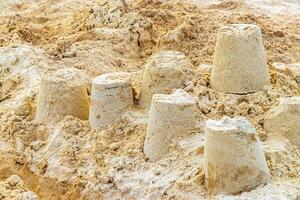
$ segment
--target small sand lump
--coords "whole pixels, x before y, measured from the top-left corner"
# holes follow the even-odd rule
[[[0,181],[0,199],[7,200],[37,200],[39,199],[35,193],[26,189],[24,183],[20,177],[16,175],[13,175],[6,179],[7,180]]]
[[[266,115],[265,119],[264,120],[264,127],[268,133],[269,137],[274,136],[282,136],[288,139],[291,143],[295,144],[298,148],[300,151],[300,97],[296,96],[298,97],[283,98],[279,99],[279,104],[271,109]]]

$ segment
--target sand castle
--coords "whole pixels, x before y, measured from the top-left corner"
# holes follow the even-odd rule
[[[266,55],[262,40],[261,32],[259,27],[255,25],[245,24],[235,24],[227,26],[221,27],[219,31],[214,57],[214,62],[211,77],[211,88],[220,92],[229,93],[243,94],[260,91],[265,86],[270,84],[269,72],[266,59]]]
[[[183,88],[186,82],[192,78],[191,64],[182,53],[173,51],[164,51],[156,54],[150,58],[145,68],[139,102],[142,107],[147,108],[151,104],[144,147],[144,152],[147,158],[152,161],[158,160],[168,153],[171,145],[176,144],[180,138],[190,135],[197,126],[197,110],[196,101],[184,89],[177,89],[174,93],[170,94],[175,88]],[[94,78],[92,82],[91,100],[90,109],[85,83],[76,70],[59,70],[52,76],[43,79],[38,99],[38,107],[36,117],[37,122],[42,123],[58,121],[67,115],[71,115],[83,119],[88,119],[92,128],[104,128],[118,120],[126,110],[133,106],[133,94],[129,73],[107,73]],[[206,124],[206,132],[204,158],[204,171],[206,179],[206,186],[211,193],[236,193],[253,189],[259,185],[267,183],[270,177],[269,171],[261,144],[252,125],[243,118],[230,118],[226,117],[219,121],[208,120]],[[219,32],[214,63],[212,68],[211,81],[212,88],[220,92],[241,94],[258,91],[269,84],[269,78],[264,49],[262,43],[260,29],[254,25],[240,25],[223,26]],[[268,127],[275,127],[269,117],[265,124]]]
[[[152,99],[151,108],[149,114],[149,118],[147,130],[144,147],[144,152],[146,156],[151,160],[158,160],[165,154],[169,151],[169,146],[174,143],[176,139],[189,135],[192,131],[197,125],[196,115],[197,109],[195,100],[187,93],[183,90],[179,89],[170,95],[162,94],[155,94]]]
[[[261,143],[256,135],[256,131],[249,122],[242,118],[230,118],[226,117],[219,121],[209,120],[206,122],[204,158],[204,170],[206,187],[210,193],[237,193],[251,190],[262,184],[266,184],[270,178],[270,174]]]
[[[0,9],[0,200],[57,200],[61,199],[118,200],[300,200],[300,151],[299,147],[300,117],[299,105],[300,87],[300,0],[95,0],[1,0]],[[267,162],[271,177],[267,183],[268,174],[263,153]],[[217,120],[208,126],[205,134],[205,125],[208,120]],[[221,118],[230,115],[236,123]],[[230,25],[232,23],[252,23],[256,25],[239,24]],[[246,117],[240,123],[238,116]]]
[[[150,105],[153,94],[157,93],[162,94],[169,94],[175,89],[180,88],[184,88],[186,83],[191,79],[193,74],[191,70],[193,67],[191,63],[187,59],[184,54],[174,51],[163,51],[157,53],[150,57],[145,67],[145,71],[144,71],[142,87],[139,100],[139,104],[143,107],[147,107]]]
[[[130,78],[128,73],[109,73],[97,77],[93,79],[91,97],[91,103],[89,119],[90,124],[92,128],[101,128],[106,126],[112,123],[118,119],[122,114],[126,110],[133,105],[133,98],[132,89],[131,85],[129,81]]]
[[[44,123],[57,122],[63,119],[65,116],[70,115],[78,118],[84,120],[88,120],[89,110],[89,99],[87,91],[87,86],[85,81],[81,75],[80,71],[72,68],[67,69],[62,69],[58,70],[52,75],[43,77],[37,99],[37,107],[35,119],[35,123]]]

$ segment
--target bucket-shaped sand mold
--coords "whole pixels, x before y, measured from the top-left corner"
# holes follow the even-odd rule
[[[266,55],[262,40],[261,30],[258,26],[249,24],[235,24],[227,26],[221,27],[219,31],[215,50],[213,67],[211,75],[211,88],[220,92],[242,94],[256,92],[260,90],[265,86],[270,84],[269,70],[267,64]]]
[[[170,95],[162,94],[154,94],[152,100],[148,123],[146,136],[144,146],[144,152],[147,158],[148,158],[152,161],[160,159],[164,154],[168,153],[170,145],[176,142],[176,139],[189,135],[196,128],[197,124],[196,116],[197,108],[195,100],[188,93],[181,89],[177,89],[174,93]]]
[[[143,107],[149,107],[151,103],[152,97],[155,94],[169,94],[175,89],[179,88],[183,88],[187,85],[184,85],[191,80],[193,74],[192,70],[193,66],[188,60],[185,55],[179,52],[175,51],[162,51],[157,53],[150,57],[145,66],[145,70],[143,75],[143,79],[142,86],[139,99],[139,104]]]
[[[53,75],[45,76],[42,79],[40,88],[37,99],[37,107],[35,119],[35,123],[44,123],[57,122],[61,120],[66,116],[70,115],[78,118],[84,120],[88,120],[89,110],[89,99],[87,91],[87,85],[80,71],[76,69],[70,68],[65,69],[61,69],[56,71]]]
[[[226,117],[219,121],[211,120],[206,121],[204,157],[204,170],[206,187],[210,193],[222,193],[233,194],[254,189],[255,188],[260,185],[265,184],[269,181],[270,177],[269,171],[261,143],[256,135],[256,130],[250,123],[243,118],[230,118]]]
[[[89,122],[92,128],[100,128],[105,127],[111,124],[121,117],[121,115],[133,105],[133,97],[132,88],[130,82],[130,75],[127,73],[109,73],[107,74],[101,75],[93,79],[91,97],[91,105],[90,109]]]

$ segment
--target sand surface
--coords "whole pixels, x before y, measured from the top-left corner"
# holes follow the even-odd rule
[[[284,138],[269,138],[263,127],[263,120],[267,111],[276,104],[279,97],[299,96],[300,90],[295,77],[275,70],[272,65],[275,61],[287,64],[300,62],[300,0],[257,0],[223,1],[191,0],[3,0],[0,3],[0,80],[1,84],[0,97],[0,199],[105,199],[152,199],[231,199],[265,199],[296,200],[300,199],[300,152],[294,145]],[[56,70],[63,68],[77,68],[83,72],[87,81],[101,74],[111,72],[130,72],[135,98],[139,96],[144,67],[150,55],[163,50],[173,50],[182,52],[190,61],[195,75],[185,89],[197,100],[199,115],[199,128],[193,135],[180,140],[163,159],[155,162],[148,161],[142,153],[148,118],[148,112],[137,105],[123,114],[122,118],[107,128],[92,130],[87,121],[68,116],[58,123],[42,125],[34,123],[37,96],[42,77],[54,74]],[[208,119],[219,119],[224,116],[244,116],[253,124],[264,147],[264,151],[271,174],[271,182],[254,190],[233,196],[227,195],[212,196],[208,194],[204,184],[204,176],[202,168],[204,141],[204,122]],[[212,65],[218,29],[222,26],[234,23],[251,23],[261,27],[271,78],[271,85],[256,93],[244,95],[223,94],[210,89],[210,70],[201,70],[201,64]],[[9,179],[14,174],[21,178],[15,186],[9,185]]]

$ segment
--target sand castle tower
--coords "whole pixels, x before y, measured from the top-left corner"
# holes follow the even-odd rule
[[[214,193],[232,193],[232,194],[251,190],[262,184],[266,184],[270,178],[269,170],[267,164],[261,143],[256,135],[256,131],[250,123],[243,118],[230,118],[226,117],[219,121],[208,120],[206,124],[206,132],[204,156],[204,169],[206,186],[209,192]]]
[[[234,24],[220,28],[218,35],[214,58],[214,64],[211,75],[211,87],[215,90],[226,93],[233,93],[242,94],[254,92],[261,90],[266,85],[270,84],[269,70],[268,69],[265,50],[263,45],[261,32],[259,27],[255,25],[245,24]]]
[[[109,73],[107,74],[101,75],[93,79],[91,97],[91,103],[89,119],[90,124],[92,128],[101,128],[106,126],[112,123],[118,119],[127,109],[133,105],[133,97],[132,88],[130,82],[130,74],[126,73]]]
[[[89,99],[87,91],[87,87],[86,82],[83,77],[80,71],[74,68],[68,68],[57,70],[52,76],[46,76],[42,78],[41,84],[37,99],[37,107],[35,119],[35,123],[42,123],[57,122],[63,119],[66,115],[71,115],[80,119],[84,120],[88,120],[89,110]]]
[[[175,89],[180,88],[184,88],[186,83],[191,79],[193,74],[191,70],[193,67],[191,63],[187,59],[184,54],[174,51],[163,51],[157,53],[150,57],[145,67],[145,71],[144,71],[142,87],[140,95],[139,103],[142,107],[146,107],[150,106],[151,101],[153,94],[157,93],[164,94],[169,94]]]
[[[161,158],[164,154],[168,153],[170,145],[176,142],[176,139],[186,136],[192,132],[192,130],[196,128],[197,124],[196,116],[197,110],[196,103],[194,99],[187,93],[181,89],[177,89],[174,93],[170,95],[162,94],[154,94],[151,105],[147,130],[144,147],[144,152],[146,156],[151,160],[157,160]]]

